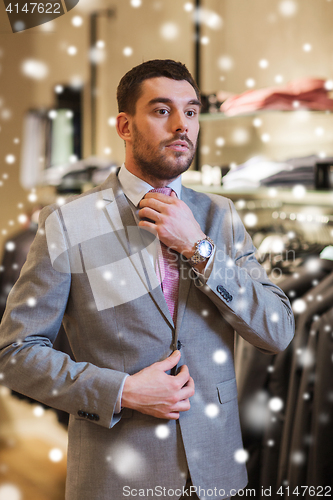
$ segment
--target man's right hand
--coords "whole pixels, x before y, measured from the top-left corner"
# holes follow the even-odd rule
[[[174,376],[166,374],[165,372],[172,369],[179,362],[181,355],[180,351],[176,350],[167,358],[161,362],[157,362],[130,376],[125,381],[122,396],[122,407],[127,407],[158,418],[178,420],[180,412],[189,411],[190,407],[189,398],[195,394],[194,382],[186,365],[182,366],[178,374]]]

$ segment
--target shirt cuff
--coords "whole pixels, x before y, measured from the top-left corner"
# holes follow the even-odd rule
[[[116,403],[115,407],[114,414],[119,414],[121,411],[121,402],[124,385],[126,380],[129,375],[127,374],[126,378],[125,376],[124,378],[121,387],[120,387]]]

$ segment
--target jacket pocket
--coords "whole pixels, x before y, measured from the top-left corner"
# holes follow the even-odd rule
[[[217,388],[219,401],[222,404],[226,403],[236,398],[237,398],[237,387],[236,380],[234,377],[233,379],[226,381],[217,384]]]

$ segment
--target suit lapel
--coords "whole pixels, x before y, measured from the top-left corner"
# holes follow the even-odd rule
[[[104,208],[106,216],[113,230],[114,230],[114,220],[118,219],[120,213],[123,229],[123,231],[117,231],[117,236],[121,242],[125,252],[133,264],[133,267],[138,274],[142,282],[148,284],[147,288],[147,292],[157,308],[172,329],[174,328],[173,321],[160,286],[151,287],[149,276],[155,275],[155,271],[151,264],[145,244],[141,236],[141,247],[143,250],[138,254],[142,255],[141,261],[143,272],[134,264],[131,258],[132,250],[130,247],[130,239],[128,236],[128,229],[131,227],[138,227],[129,203],[121,188],[116,175],[111,174],[101,186],[103,193],[103,200],[105,204]]]
[[[176,331],[180,331],[181,326],[185,310],[187,300],[190,288],[191,282],[192,281],[190,276],[191,270],[187,264],[180,260],[180,271],[179,290],[178,301],[177,318]]]
[[[180,259],[180,271],[179,294],[178,302],[177,319],[177,326],[176,328],[179,333],[184,315],[190,287],[194,277],[194,271],[192,271],[188,264],[187,264]],[[191,210],[195,218],[202,228],[204,227],[202,217],[202,213],[198,209],[197,205],[195,205],[192,201],[191,191],[187,189],[182,186],[182,191],[181,198]]]

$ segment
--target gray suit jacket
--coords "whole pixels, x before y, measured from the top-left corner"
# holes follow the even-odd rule
[[[255,249],[231,202],[221,196],[207,196],[183,187],[182,198],[192,211],[203,231],[213,239],[217,248],[212,271],[206,284],[202,284],[186,262],[181,262],[177,325],[173,323],[146,249],[153,242],[139,233],[131,209],[115,174],[111,174],[103,184],[63,205],[47,207],[41,212],[39,229],[19,279],[10,294],[0,331],[0,371],[3,375],[3,383],[46,404],[70,412],[67,486],[66,495],[67,500],[119,500],[143,490],[155,498],[178,498],[185,483],[188,467],[199,497],[224,498],[247,483],[239,422],[234,363],[234,330],[264,352],[275,353],[285,349],[293,337],[294,325],[289,301],[281,290],[270,282],[254,256]],[[133,374],[147,366],[168,356],[178,346],[182,354],[180,365],[187,364],[196,386],[190,410],[181,414],[179,421],[162,420],[127,409],[115,416],[114,411],[119,391],[126,373]],[[76,361],[71,360],[66,354],[51,349],[62,320]]]

